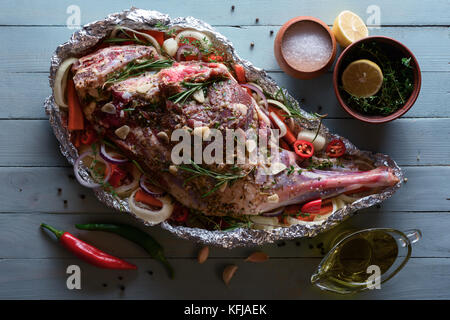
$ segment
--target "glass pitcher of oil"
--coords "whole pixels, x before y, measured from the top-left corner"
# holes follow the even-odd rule
[[[413,244],[420,240],[422,236],[420,231],[415,229],[402,232],[394,229],[384,228],[373,228],[353,232],[349,231],[337,237],[331,246],[332,248],[320,263],[317,270],[311,277],[311,282],[321,289],[343,294],[347,294],[374,288],[375,285],[380,285],[388,280],[401,270],[410,258]],[[376,271],[378,274],[378,278],[374,278]]]

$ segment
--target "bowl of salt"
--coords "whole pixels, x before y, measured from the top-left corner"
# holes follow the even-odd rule
[[[288,21],[282,26],[278,32],[275,40],[274,49],[275,56],[278,63],[282,70],[293,77],[301,79],[309,79],[314,78],[324,73],[330,68],[334,61],[336,54],[336,40],[330,28],[322,21],[316,18],[307,16],[299,16]]]

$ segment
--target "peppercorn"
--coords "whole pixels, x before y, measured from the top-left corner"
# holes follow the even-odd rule
[[[233,4],[231,7],[232,12],[233,11],[235,10],[235,6]]]
[[[253,48],[255,44],[253,43],[255,42],[251,42],[250,45],[252,48]]]

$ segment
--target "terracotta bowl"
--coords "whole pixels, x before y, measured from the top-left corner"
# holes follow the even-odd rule
[[[334,35],[328,26],[322,21],[316,18],[308,16],[299,16],[288,21],[281,27],[276,36],[274,47],[274,51],[277,62],[283,71],[296,78],[303,79],[309,79],[314,78],[326,72],[330,68],[334,61],[336,54],[336,41]],[[286,31],[295,26],[311,24],[311,23],[320,26],[329,35],[331,43],[331,55],[326,63],[313,70],[305,70],[309,68],[301,68],[288,63],[283,53],[282,45]]]
[[[391,38],[380,36],[371,36],[359,40],[353,43],[346,48],[339,57],[335,66],[333,76],[333,81],[334,89],[338,102],[345,111],[353,117],[364,122],[371,123],[383,123],[391,121],[400,117],[406,113],[412,106],[415,102],[419,94],[421,86],[421,73],[419,65],[414,55],[408,48],[401,43]],[[348,106],[343,99],[340,92],[339,87],[341,83],[341,79],[342,73],[345,69],[348,63],[344,63],[346,57],[360,44],[366,42],[373,42],[373,41],[381,43],[390,47],[390,52],[394,52],[396,51],[402,56],[407,57],[411,57],[411,66],[413,67],[414,87],[410,96],[403,106],[395,112],[389,115],[385,116],[370,115],[364,114]]]

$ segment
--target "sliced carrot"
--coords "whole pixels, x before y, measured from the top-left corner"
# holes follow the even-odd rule
[[[238,81],[240,83],[246,83],[246,81],[245,70],[243,66],[239,64],[235,64],[233,67],[234,70]]]
[[[163,206],[162,202],[154,197],[147,193],[142,190],[138,190],[135,195],[135,201],[143,203],[147,205],[156,207],[160,208],[164,207]]]
[[[164,32],[152,30],[141,30],[138,32],[141,32],[149,35],[155,38],[158,43],[162,46],[164,42]]]
[[[84,130],[84,119],[82,109],[76,92],[74,83],[72,79],[67,80],[67,96],[69,113],[68,118],[68,128],[70,131],[75,130]]]

